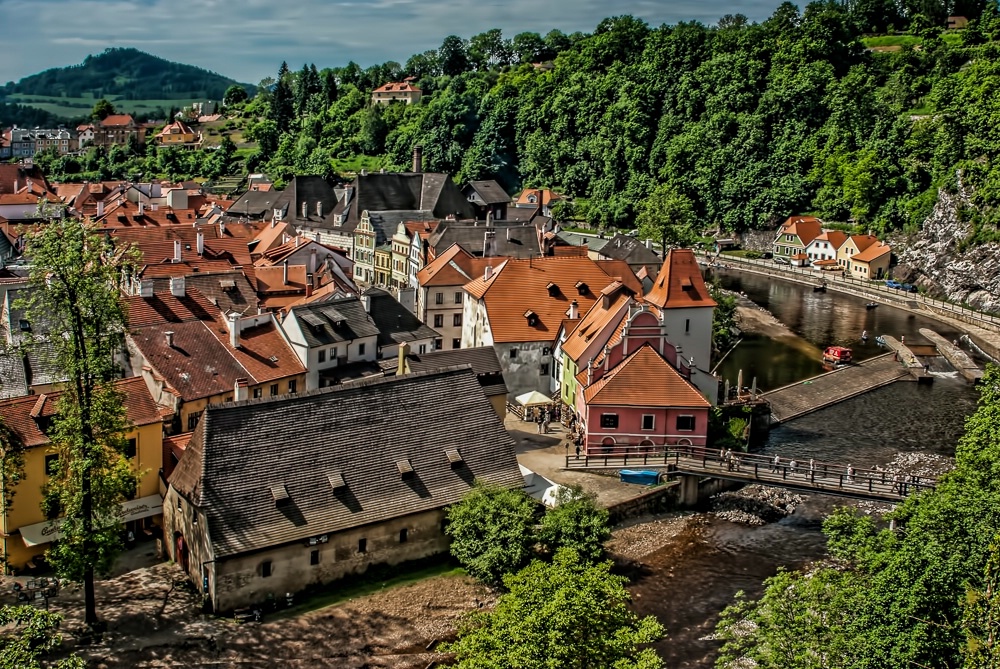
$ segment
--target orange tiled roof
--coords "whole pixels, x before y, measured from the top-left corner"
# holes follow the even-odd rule
[[[844,244],[848,237],[847,233],[837,230],[829,230],[823,232],[812,241],[827,241],[835,249],[839,249]]]
[[[113,115],[110,115],[101,121],[101,127],[110,127],[127,126],[135,123],[132,116],[128,114],[117,114]]]
[[[49,444],[49,438],[41,429],[33,416],[50,417],[56,415],[56,405],[61,393],[55,392],[0,401],[0,415],[5,425],[15,433],[26,447],[39,446]],[[144,380],[140,376],[117,381],[115,385],[119,391],[123,393],[127,419],[132,425],[140,426],[163,422],[158,407],[151,396]]]
[[[462,286],[479,277],[483,277],[487,266],[496,267],[507,259],[502,257],[492,257],[488,258],[476,257],[469,253],[456,242],[417,273],[417,279],[422,287],[433,286]]]
[[[543,206],[562,199],[562,196],[548,189],[541,189],[530,188],[523,190],[516,200],[517,204],[528,205],[537,205],[537,202],[533,203],[528,200],[531,195],[535,195],[537,201],[537,193],[541,190],[542,196],[542,202]]]
[[[822,222],[818,218],[809,216],[793,216],[786,220],[779,231],[778,235],[790,234],[797,235],[803,245],[807,245],[821,233]]]
[[[256,267],[257,290],[261,293],[273,293],[304,292],[306,287],[307,274],[305,265],[289,265],[287,269],[287,284],[284,279],[285,269],[283,265]]]
[[[594,384],[584,389],[584,398],[587,405],[676,407],[689,408],[710,408],[710,404],[672,365],[648,344],[644,344]]]
[[[625,320],[628,314],[627,305],[633,300],[626,291],[618,290],[606,309],[601,302],[596,302],[592,307],[583,317],[562,345],[562,352],[579,365],[580,359],[595,337],[605,334],[612,335],[607,331],[608,327],[617,330],[619,325]]]
[[[421,89],[417,88],[408,82],[391,82],[385,84],[374,90],[375,93],[384,92],[421,92]]]
[[[891,247],[885,243],[871,244],[863,251],[850,257],[852,262],[860,262],[869,263],[887,254],[891,253]]]
[[[660,308],[714,307],[716,304],[710,295],[693,252],[689,249],[672,249],[668,253],[651,289],[645,297],[645,301]]]
[[[626,261],[618,259],[612,260],[599,259],[595,261],[606,273],[619,281],[636,295],[642,295],[643,291],[642,284],[635,272],[631,269]]]
[[[543,257],[538,258],[506,260],[487,281],[480,277],[466,285],[465,290],[478,299],[484,300],[494,342],[552,341],[573,300],[577,300],[581,314],[587,312],[599,297],[601,291],[614,280],[593,260],[583,257]],[[531,326],[525,314],[527,310],[533,311],[535,324]]]
[[[878,242],[878,238],[872,235],[851,235],[850,239],[858,249],[859,254]]]

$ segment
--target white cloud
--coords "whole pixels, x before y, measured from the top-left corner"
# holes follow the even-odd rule
[[[450,33],[466,37],[499,26],[509,38],[524,30],[545,33],[555,27],[565,32],[590,31],[607,15],[633,14],[654,25],[689,20],[712,22],[725,13],[743,13],[755,20],[765,19],[779,0],[684,0],[676,3],[651,0],[619,0],[614,4],[592,0],[384,0],[330,2],[323,0],[186,0],[0,0],[0,43],[4,44],[4,57],[0,59],[0,81],[15,80],[50,67],[58,67],[81,62],[85,56],[113,46],[132,46],[171,60],[201,66],[251,84],[274,73],[283,59],[295,70],[307,61],[321,67],[342,65],[351,59],[364,66],[390,60],[404,62],[410,55],[437,47]]]

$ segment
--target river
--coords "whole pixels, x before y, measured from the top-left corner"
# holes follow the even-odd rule
[[[667,637],[656,646],[670,669],[713,667],[719,644],[708,639],[721,612],[739,589],[756,596],[762,592],[762,581],[781,568],[796,569],[825,555],[825,541],[820,529],[824,517],[844,499],[809,494],[793,514],[776,523],[757,527],[729,522],[708,514],[696,514],[670,544],[642,559],[643,569],[631,575],[636,613],[656,615],[667,629]],[[975,409],[976,391],[939,361],[934,361],[935,381],[930,387],[902,381],[795,420],[772,431],[766,449],[798,458],[848,462],[860,467],[885,464],[901,453],[921,452],[952,456],[966,416]],[[718,372],[734,382],[741,368],[747,384],[756,375],[760,387],[767,390],[822,372],[817,353],[830,344],[851,345],[859,360],[879,353],[874,334],[904,335],[908,343],[925,343],[917,329],[927,326],[951,340],[960,334],[938,323],[883,305],[869,312],[863,299],[832,293],[814,293],[810,287],[732,271],[720,275],[725,288],[746,294],[755,303],[769,310],[803,340],[789,343],[750,335],[731,353]],[[863,329],[872,336],[866,346],[858,340]]]

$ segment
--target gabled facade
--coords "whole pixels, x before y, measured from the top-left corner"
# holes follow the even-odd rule
[[[846,233],[836,230],[827,230],[818,235],[806,246],[805,251],[810,263],[815,265],[819,262],[819,266],[830,265],[836,266],[839,251],[848,238]]]
[[[851,276],[863,279],[872,280],[881,279],[888,275],[891,257],[891,247],[884,243],[880,242],[871,245],[860,253],[851,256],[849,272]]]
[[[850,235],[839,248],[837,257],[838,263],[845,271],[849,272],[851,267],[851,258],[867,249],[871,246],[878,243],[877,237],[870,235]]]
[[[440,335],[434,348],[449,350],[461,348],[465,293],[463,286],[484,273],[487,267],[500,265],[504,259],[474,257],[456,243],[418,272],[417,308],[416,313],[420,321],[434,328]]]
[[[465,185],[462,190],[467,199],[476,209],[476,218],[480,220],[486,220],[488,215],[492,220],[506,220],[508,207],[511,202],[511,198],[495,180],[483,180],[481,181],[472,181]]]
[[[674,346],[667,340],[667,330],[661,318],[643,306],[630,313],[620,341],[604,351],[600,359],[590,363],[579,373],[575,409],[584,438],[584,448],[587,455],[656,452],[673,445],[706,446],[710,404],[688,380],[691,370],[684,365]]]
[[[422,95],[422,90],[413,85],[414,78],[409,77],[402,82],[389,82],[375,89],[372,94],[372,103],[387,105],[396,102],[406,104],[417,104],[421,101]]]
[[[789,218],[778,228],[773,244],[773,256],[786,258],[798,265],[807,265],[806,247],[822,233],[822,221],[816,217],[804,216],[794,216]]]

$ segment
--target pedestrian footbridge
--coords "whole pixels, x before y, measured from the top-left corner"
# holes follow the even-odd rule
[[[936,480],[925,477],[906,477],[875,469],[856,468],[849,464],[798,460],[778,455],[737,453],[733,454],[697,447],[670,449],[664,452],[650,453],[566,456],[566,469],[582,470],[637,469],[665,469],[668,476],[680,476],[683,488],[693,485],[693,493],[681,492],[685,504],[694,504],[697,499],[688,499],[692,494],[697,497],[698,484],[702,478],[712,478],[779,487],[793,491],[818,493],[870,501],[897,503],[912,493],[933,488]]]

